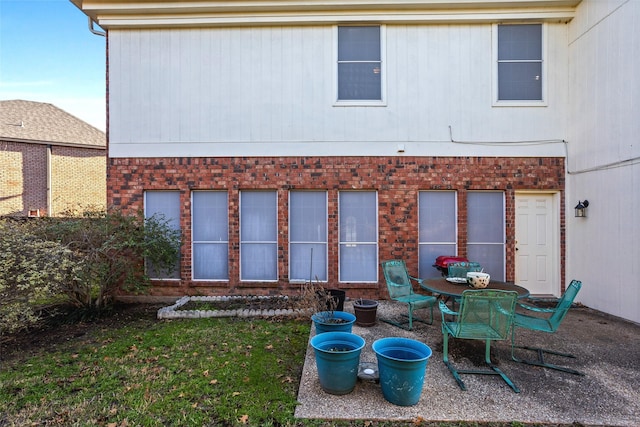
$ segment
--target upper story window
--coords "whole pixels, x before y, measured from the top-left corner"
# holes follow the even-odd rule
[[[383,89],[382,26],[337,26],[337,98],[338,102],[351,101],[358,103],[376,101],[381,102],[383,98]]]
[[[494,50],[497,54],[497,92],[496,97],[497,103],[520,103],[529,104],[533,102],[539,103],[544,101],[545,74],[543,57],[544,53],[543,46],[543,24],[508,24],[508,25],[495,25],[497,36],[497,45]]]

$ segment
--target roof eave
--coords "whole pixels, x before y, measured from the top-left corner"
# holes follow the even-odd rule
[[[106,145],[102,145],[88,144],[67,142],[53,141],[47,141],[37,140],[6,137],[0,136],[0,141],[6,142],[19,143],[33,144],[40,145],[46,145],[76,148],[92,149],[99,150],[106,150]]]
[[[101,27],[106,29],[150,27],[173,27],[263,25],[326,24],[340,22],[423,23],[447,23],[464,22],[549,21],[568,22],[574,17],[576,5],[582,0],[494,0],[490,1],[468,0],[376,0],[372,1],[352,0],[252,0],[224,1],[198,0],[190,1],[144,0],[132,1],[116,0],[107,2],[96,0],[70,0]]]

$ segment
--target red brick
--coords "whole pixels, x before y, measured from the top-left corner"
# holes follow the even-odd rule
[[[521,190],[564,191],[565,180],[564,161],[559,158],[416,157],[266,157],[262,158],[159,158],[111,159],[108,168],[108,203],[133,212],[143,208],[143,191],[148,190],[180,190],[183,209],[181,223],[186,240],[190,242],[190,190],[225,190],[229,191],[229,282],[192,282],[191,277],[190,243],[185,244],[181,266],[181,281],[154,286],[152,294],[178,296],[189,294],[291,294],[299,290],[299,284],[291,284],[285,279],[288,272],[288,191],[297,189],[322,190],[328,191],[329,287],[345,288],[349,297],[381,298],[387,294],[382,273],[377,284],[338,283],[338,191],[360,189],[377,191],[379,203],[379,259],[402,258],[406,260],[409,270],[417,275],[418,263],[418,192],[425,190],[454,190],[458,192],[458,239],[459,255],[466,256],[466,191],[497,190],[505,192],[506,214],[506,279],[513,280],[515,192]],[[277,190],[279,211],[278,269],[280,280],[275,283],[248,283],[239,281],[239,213],[238,208],[239,192],[246,189]],[[563,263],[565,242],[564,214],[562,215],[560,237]]]

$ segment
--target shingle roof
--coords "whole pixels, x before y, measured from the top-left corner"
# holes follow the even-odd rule
[[[0,139],[4,138],[56,143],[66,143],[99,146],[106,146],[106,137],[105,133],[78,118],[51,104],[21,100],[0,101]]]

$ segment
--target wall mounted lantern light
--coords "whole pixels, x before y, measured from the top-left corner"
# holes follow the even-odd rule
[[[579,201],[577,205],[575,207],[575,217],[586,217],[587,215],[587,208],[589,205],[588,199],[583,201]]]

